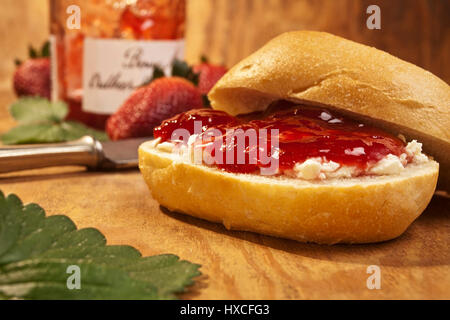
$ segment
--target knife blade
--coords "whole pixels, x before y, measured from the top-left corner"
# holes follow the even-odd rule
[[[150,136],[145,138],[139,138],[116,141],[110,141],[102,142],[103,159],[98,164],[98,169],[104,170],[133,168],[138,166],[138,149],[141,144],[147,141],[152,139]]]
[[[0,173],[56,166],[71,166],[75,165],[84,166],[92,170],[118,170],[138,167],[138,146],[144,142],[152,139],[151,137],[112,141],[100,142],[89,136],[85,136],[78,140],[63,143],[36,145],[10,146],[0,148]]]

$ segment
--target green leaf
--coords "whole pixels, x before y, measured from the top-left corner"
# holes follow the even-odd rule
[[[152,79],[153,80],[160,78],[165,77],[165,75],[164,71],[161,67],[157,66],[154,66],[153,74]]]
[[[89,128],[79,122],[69,121],[64,122],[63,119],[67,116],[68,110],[66,103],[62,102],[51,102],[47,99],[35,97],[26,97],[18,100],[10,106],[10,114],[19,122],[19,125],[1,136],[1,141],[6,145],[19,144],[52,143],[76,140],[86,135],[89,135],[101,141],[107,140],[107,136],[105,132]]]
[[[6,145],[26,144],[45,143],[59,142],[64,141],[61,137],[63,136],[63,131],[60,125],[56,125],[51,123],[40,124],[38,123],[36,124],[30,124],[20,125],[12,129],[6,133],[1,136],[2,143]]]
[[[89,128],[82,124],[71,121],[56,123],[35,123],[20,125],[12,129],[1,136],[2,143],[6,145],[28,144],[47,143],[53,143],[77,140],[78,139],[86,135],[91,136],[100,141],[104,141],[107,140],[107,136],[104,132]]]
[[[32,45],[29,45],[28,49],[29,53],[29,57],[33,59],[38,57],[39,56],[38,52],[34,49]]]
[[[192,68],[184,61],[179,60],[175,59],[173,62],[172,71],[172,76],[176,76],[184,78],[191,82],[196,86],[198,86],[199,78],[199,74],[194,72]]]
[[[150,77],[142,83],[139,87],[142,87],[148,85],[156,79],[165,77],[165,75],[164,70],[160,67],[156,65],[155,64],[152,76]]]
[[[185,61],[180,60],[176,59],[172,63],[172,68],[171,75],[176,77],[180,77],[185,79],[191,82],[196,86],[198,86],[199,80],[199,74],[194,72],[192,67],[188,65]],[[155,65],[153,75],[142,83],[139,87],[145,86],[149,84],[153,81],[159,78],[165,77],[165,73],[164,73],[163,69]]]
[[[75,140],[87,135],[91,136],[100,141],[104,141],[108,140],[108,136],[105,132],[93,129],[88,127],[81,123],[72,121],[61,122],[61,126],[64,131],[63,141],[70,141]]]
[[[105,237],[97,230],[91,228],[77,230],[75,225],[67,216],[56,216],[46,217],[43,209],[35,204],[23,205],[19,198],[14,195],[4,196],[0,190],[0,299],[172,299],[176,298],[175,294],[185,291],[187,286],[192,285],[194,277],[200,275],[199,266],[186,261],[180,261],[178,257],[173,255],[162,255],[150,257],[144,257],[135,249],[129,246],[107,246]],[[80,271],[80,289],[69,290],[67,284],[74,271],[70,272],[69,266],[77,266]]]
[[[33,59],[37,58],[50,57],[50,43],[51,42],[47,41],[46,42],[45,41],[40,49],[37,49],[35,48],[31,45],[28,46],[28,50],[29,58]]]
[[[42,45],[40,56],[43,57],[50,57],[50,43],[51,42],[47,41]]]
[[[200,63],[209,63],[209,60],[206,55],[201,55],[200,61],[202,62]]]
[[[36,97],[25,97],[20,99],[13,103],[10,107],[10,113],[18,122],[23,124],[30,123],[53,121],[57,122],[63,120],[66,116],[68,112],[68,108],[65,102],[56,102],[52,103],[48,100],[44,98]]]

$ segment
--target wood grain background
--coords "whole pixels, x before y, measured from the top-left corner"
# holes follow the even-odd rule
[[[26,59],[27,55],[27,48],[29,44],[40,46],[48,38],[49,28],[49,21],[48,2],[45,0],[2,0],[0,7],[0,89],[9,91],[12,87],[12,75],[15,69],[14,58]]]
[[[271,38],[285,31],[306,29],[326,31],[385,50],[403,59],[416,64],[434,73],[449,83],[450,77],[450,1],[445,0],[275,0],[188,0],[187,49],[186,55],[189,61],[197,61],[202,54],[207,55],[212,61],[230,66],[260,47]],[[25,58],[27,45],[31,43],[38,45],[48,37],[49,21],[48,0],[2,0],[0,15],[0,88],[9,89],[11,75],[14,70],[13,61],[15,57]],[[369,30],[366,26],[366,8],[373,3],[381,7],[382,30]]]
[[[230,66],[249,54],[275,36],[285,31],[305,29],[327,31],[389,52],[403,59],[416,64],[434,73],[446,81],[450,83],[450,1],[442,0],[385,0],[379,1],[365,0],[215,0],[190,0],[188,8],[188,59],[193,60],[203,52],[210,56],[212,60]],[[381,7],[381,30],[369,30],[366,26],[366,8],[373,3]]]

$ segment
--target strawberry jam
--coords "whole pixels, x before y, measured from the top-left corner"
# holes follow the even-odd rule
[[[279,169],[278,173],[288,170],[293,169],[296,163],[301,163],[311,158],[320,158],[325,161],[332,161],[341,165],[357,167],[362,172],[366,171],[374,164],[389,154],[399,156],[405,152],[405,143],[401,140],[376,128],[349,119],[326,109],[295,104],[288,102],[277,102],[264,112],[234,117],[222,111],[207,109],[198,109],[185,112],[165,121],[158,127],[154,128],[154,137],[159,138],[163,141],[170,141],[172,133],[177,129],[186,129],[191,134],[198,134],[197,141],[200,136],[203,146],[220,138],[222,142],[221,150],[234,149],[235,160],[239,152],[244,153],[245,161],[240,163],[236,161],[225,161],[214,165],[228,172],[247,173],[252,173],[265,166],[262,162],[259,154],[250,151],[261,148],[259,139],[256,145],[252,145],[249,139],[245,140],[246,146],[239,148],[235,140],[227,140],[226,136],[234,130],[240,129],[245,130],[254,129],[259,137],[260,129],[278,130],[275,137],[278,141],[277,151],[268,149],[267,156],[277,157]],[[194,132],[194,121],[201,121],[201,132]],[[221,137],[216,135],[211,137],[208,133],[214,128],[222,133]],[[275,138],[268,133],[266,141]],[[214,156],[214,151],[210,154]]]

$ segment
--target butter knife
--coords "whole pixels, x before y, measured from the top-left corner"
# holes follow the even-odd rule
[[[56,166],[84,166],[92,170],[116,170],[134,168],[138,167],[138,148],[140,144],[151,139],[151,137],[112,141],[100,142],[89,136],[85,136],[78,140],[62,143],[34,145],[10,146],[0,147],[0,173]]]

